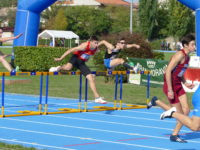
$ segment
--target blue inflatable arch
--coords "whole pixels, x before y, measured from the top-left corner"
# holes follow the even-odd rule
[[[18,39],[17,38],[14,42],[14,46],[36,46],[37,42],[37,38],[39,29],[40,21],[40,16],[41,12],[51,5],[58,0],[18,0],[18,3],[16,17],[15,26],[14,35],[19,35],[17,34],[23,33],[23,36]]]

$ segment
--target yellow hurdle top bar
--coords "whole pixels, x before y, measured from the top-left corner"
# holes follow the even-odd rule
[[[0,76],[31,76],[48,75],[54,76],[61,75],[79,75],[82,73],[79,71],[67,71],[65,72],[13,72],[15,73],[7,72],[0,72]],[[114,75],[119,74],[117,75],[135,74],[150,74],[150,71],[140,71],[137,73],[136,73],[133,71],[92,71],[92,74],[94,74],[98,76]]]

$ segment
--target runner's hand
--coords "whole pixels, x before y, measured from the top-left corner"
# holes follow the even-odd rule
[[[63,59],[59,58],[54,58],[54,61],[61,61]]]
[[[170,99],[174,99],[174,92],[172,91],[168,91],[168,98]]]
[[[190,89],[194,88],[195,85],[192,83],[187,83],[186,81],[185,86]]]
[[[140,47],[140,45],[136,45],[136,48],[139,49]]]
[[[15,35],[15,39],[17,39],[23,35],[22,33],[16,36]]]

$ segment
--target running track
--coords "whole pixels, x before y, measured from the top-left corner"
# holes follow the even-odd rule
[[[23,145],[29,147],[34,147],[39,149],[52,150],[200,150],[200,132],[192,132],[188,129],[184,127],[181,131],[181,136],[189,142],[184,144],[171,142],[169,140],[169,135],[175,125],[175,119],[170,119],[161,121],[159,117],[162,110],[158,108],[154,108],[150,110],[141,109],[114,111],[91,112],[63,114],[50,115],[32,116],[18,117],[0,118],[0,141],[3,142]],[[6,106],[5,111],[6,114],[16,113],[17,110],[38,109],[33,105],[38,103],[38,97],[30,95],[6,94],[5,105]],[[49,102],[49,111],[55,111],[59,108],[63,108],[67,104],[68,107],[74,108],[78,107],[76,101],[71,99],[57,98],[50,97]],[[89,108],[95,105],[93,102],[89,102]],[[25,104],[27,106],[18,107]],[[108,106],[112,105],[110,102]]]

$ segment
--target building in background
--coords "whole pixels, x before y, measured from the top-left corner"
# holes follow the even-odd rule
[[[102,4],[103,5],[113,5],[126,6],[130,6],[130,3],[126,1],[122,0],[95,0],[98,2]]]
[[[98,2],[94,0],[60,0],[56,3],[63,6],[101,6],[101,3]]]
[[[131,3],[127,1],[123,0],[60,0],[56,3],[59,5],[66,6],[91,6],[102,7],[110,5],[117,6],[125,6],[130,7],[130,5]],[[139,3],[134,1],[133,5],[133,9],[138,9],[139,7]]]

